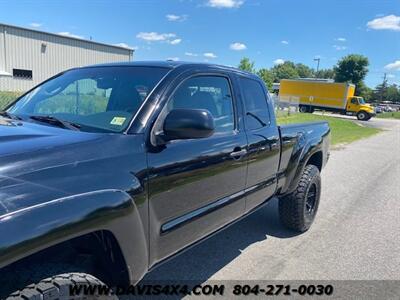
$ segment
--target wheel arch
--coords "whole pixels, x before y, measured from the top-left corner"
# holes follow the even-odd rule
[[[0,268],[5,267],[23,259],[61,244],[102,232],[106,234],[113,250],[118,249],[122,255],[129,281],[133,283],[139,280],[144,275],[148,268],[148,252],[147,233],[145,224],[146,220],[142,220],[138,208],[141,204],[124,191],[114,190],[101,190],[67,197],[50,201],[39,205],[16,211],[0,217],[1,226],[0,227]]]

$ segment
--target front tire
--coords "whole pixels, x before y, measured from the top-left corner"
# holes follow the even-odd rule
[[[305,168],[296,188],[293,193],[279,199],[279,211],[280,219],[284,226],[292,230],[299,232],[305,232],[310,228],[315,218],[319,206],[321,187],[321,182],[319,169],[313,165],[307,165]]]
[[[70,286],[105,286],[103,282],[91,275],[83,273],[65,273],[41,280],[38,284],[30,284],[20,291],[17,291],[8,296],[7,300],[40,300],[44,299],[51,300],[80,300],[87,299],[85,300],[94,299],[118,299],[114,296],[108,295],[100,295],[98,292],[93,295],[84,295],[83,293],[78,295],[70,295]]]
[[[357,119],[362,121],[366,121],[370,119],[371,118],[369,114],[363,111],[361,111],[357,113]]]

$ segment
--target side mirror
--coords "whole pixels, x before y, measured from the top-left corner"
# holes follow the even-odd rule
[[[165,140],[190,139],[194,139],[205,138],[211,136],[214,132],[214,120],[211,114],[208,110],[200,109],[174,109],[167,115],[164,121],[163,129],[164,133],[163,138]]]

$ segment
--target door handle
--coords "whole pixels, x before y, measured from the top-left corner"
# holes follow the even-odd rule
[[[246,154],[247,154],[247,150],[246,149],[242,149],[240,150],[234,151],[230,153],[230,155],[231,157],[236,159],[240,158]]]

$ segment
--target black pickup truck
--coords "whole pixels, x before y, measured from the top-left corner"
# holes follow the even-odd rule
[[[259,208],[274,196],[279,197],[279,212],[282,223],[292,230],[303,232],[309,229],[317,212],[321,192],[320,173],[329,157],[330,130],[326,122],[277,126],[271,100],[262,80],[255,75],[233,68],[209,64],[173,62],[130,62],[90,66],[70,70],[53,77],[26,93],[0,113],[0,296],[12,299],[57,299],[69,290],[64,288],[69,284],[102,282],[109,286],[136,284],[150,270],[167,258],[180,252]]]

